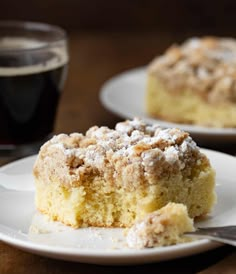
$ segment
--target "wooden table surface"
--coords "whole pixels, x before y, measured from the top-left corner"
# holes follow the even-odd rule
[[[141,32],[125,32],[121,33],[117,32],[73,32],[69,33],[69,43],[70,63],[68,76],[65,88],[61,98],[55,129],[55,133],[63,132],[67,133],[74,132],[85,132],[90,126],[97,125],[104,125],[112,127],[122,119],[108,111],[102,106],[99,100],[99,90],[103,83],[109,78],[123,71],[133,68],[146,65],[154,56],[161,53],[167,47],[174,42],[180,42],[191,35],[188,33],[160,33],[139,31]],[[228,246],[224,246],[217,249],[196,255],[171,261],[151,264],[132,266],[101,266],[69,262],[61,261],[35,255],[19,250],[0,241],[0,274],[21,274],[42,273],[46,274],[75,273],[122,273],[126,271],[132,273],[147,273],[151,271],[155,273],[200,273],[204,274],[215,273],[236,273],[236,257],[235,248]],[[223,146],[214,148],[225,151],[232,152],[227,144],[223,144]],[[8,159],[0,159],[0,166],[10,160]]]

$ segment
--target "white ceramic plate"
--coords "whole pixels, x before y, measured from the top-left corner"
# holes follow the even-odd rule
[[[133,264],[162,261],[187,256],[209,250],[219,246],[219,244],[205,240],[197,240],[193,242],[168,247],[154,248],[138,250],[129,249],[125,244],[125,240],[122,229],[92,228],[74,229],[55,222],[51,222],[35,210],[34,203],[34,187],[32,173],[32,167],[36,156],[32,156],[17,161],[0,168],[0,240],[24,250],[45,256],[66,260],[99,264]],[[209,157],[217,173],[217,183],[216,188],[218,196],[218,202],[211,216],[206,220],[197,225],[206,226],[236,225],[236,202],[235,198],[236,188],[236,159],[232,156],[209,150],[203,150]]]
[[[145,98],[146,72],[146,68],[138,68],[123,73],[119,75],[114,77],[106,82],[101,89],[100,95],[100,99],[104,106],[111,111],[116,114],[124,118],[128,118],[139,117],[150,123],[157,123],[164,127],[177,127],[187,131],[198,141],[202,143],[213,140],[219,142],[226,141],[236,141],[236,129],[232,128],[215,128],[203,127],[185,124],[178,124],[152,118],[146,113],[145,108]]]

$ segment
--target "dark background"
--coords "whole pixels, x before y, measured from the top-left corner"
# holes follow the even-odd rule
[[[20,0],[2,0],[0,6],[0,19],[15,19],[37,21],[42,21],[60,25],[68,30],[84,30],[123,31],[160,30],[164,31],[203,34],[228,35],[236,35],[236,1],[231,0],[219,1],[187,0],[172,1],[168,0],[149,0],[143,1],[139,0],[135,1],[123,0],[118,1],[108,0]]]
[[[130,69],[145,66],[155,57],[160,54],[173,43],[180,43],[189,37],[209,35],[236,37],[236,0],[215,1],[207,0],[135,0],[123,0],[117,1],[107,0],[0,0],[0,20],[24,20],[45,22],[58,25],[66,29],[69,34],[69,50],[70,58],[68,75],[65,88],[61,99],[55,129],[56,133],[63,132],[69,133],[74,131],[85,132],[91,125],[106,125],[112,128],[121,118],[104,108],[99,99],[99,93],[102,86],[107,80],[116,75]]]

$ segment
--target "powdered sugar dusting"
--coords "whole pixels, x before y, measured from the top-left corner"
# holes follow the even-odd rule
[[[205,161],[206,157],[201,154],[196,144],[189,135],[185,132],[175,128],[169,129],[163,129],[156,125],[149,125],[136,118],[130,121],[121,122],[116,125],[115,129],[110,129],[107,127],[93,127],[88,130],[85,135],[74,133],[70,135],[62,134],[56,136],[42,146],[38,159],[35,166],[42,173],[45,169],[42,165],[47,165],[50,173],[50,168],[54,175],[63,176],[63,182],[66,184],[72,184],[76,178],[80,179],[100,174],[112,182],[115,180],[124,186],[131,188],[137,187],[141,184],[148,183],[153,183],[159,176],[163,176],[189,168],[198,160]],[[63,160],[67,163],[62,165]]]

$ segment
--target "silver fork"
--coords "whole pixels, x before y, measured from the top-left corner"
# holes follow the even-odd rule
[[[234,246],[236,246],[236,226],[223,226],[221,227],[214,227],[198,228],[193,232],[188,232],[184,234],[188,236],[212,240],[215,241],[227,244]]]

